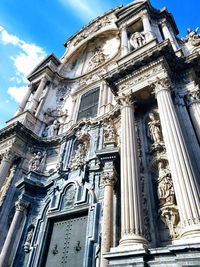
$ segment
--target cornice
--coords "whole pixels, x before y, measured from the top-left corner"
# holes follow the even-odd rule
[[[61,137],[60,136],[56,138],[50,139],[40,137],[35,134],[30,130],[25,127],[24,125],[19,122],[16,122],[0,130],[0,141],[12,136],[18,136],[26,140],[30,143],[31,142],[39,146],[55,146],[59,144],[61,139]]]

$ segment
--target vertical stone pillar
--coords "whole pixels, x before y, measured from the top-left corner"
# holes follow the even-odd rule
[[[166,19],[163,19],[161,25],[163,34],[165,39],[169,39],[171,43],[174,50],[175,52],[178,48],[178,43],[176,41],[175,36],[171,35],[174,33],[171,33],[168,27]]]
[[[33,94],[33,98],[29,108],[30,112],[32,112],[33,113],[37,107],[39,101],[40,95],[41,97],[42,92],[45,87],[47,81],[47,77],[45,75],[41,80],[39,85],[34,95]]]
[[[142,13],[142,17],[143,27],[145,35],[146,41],[147,42],[151,41],[154,38],[150,22],[147,10],[144,10]]]
[[[24,107],[25,108],[29,98],[32,92],[32,84],[29,84],[28,89],[19,106],[15,114],[15,116],[19,115],[24,111]]]
[[[103,180],[104,192],[103,216],[102,223],[102,232],[101,253],[101,267],[107,267],[108,265],[108,260],[103,257],[103,254],[110,251],[111,245],[112,247],[113,231],[113,188],[116,182],[116,174],[113,170],[113,172],[108,172],[104,174],[102,180]]]
[[[189,112],[194,126],[197,137],[200,143],[200,93],[199,88],[195,88],[195,90],[194,90],[186,97],[186,101],[188,106]]]
[[[16,245],[16,237],[20,238],[17,234],[19,231],[21,227],[25,217],[28,205],[27,203],[21,201],[17,201],[15,205],[16,209],[15,214],[14,216],[11,224],[5,241],[1,252],[0,259],[0,267],[6,267],[11,265],[8,265],[10,260],[10,255],[13,254],[13,250],[17,251],[15,250],[17,249],[13,246]]]
[[[157,79],[153,85],[155,89],[159,112],[163,135],[164,140],[173,182],[179,211],[181,226],[182,224],[182,231],[181,236],[186,238],[190,238],[200,236],[200,192],[197,183],[196,179],[186,145],[180,125],[172,100],[170,92],[170,85],[168,79]]]
[[[9,150],[5,152],[2,159],[0,166],[0,188],[1,188],[3,184],[5,179],[7,176],[13,162],[14,156],[14,154]]]
[[[101,96],[100,111],[99,109],[100,115],[103,115],[105,112],[105,110],[107,102],[107,96],[108,92],[107,92],[108,90],[107,85],[105,81],[103,81],[101,91]]]
[[[143,248],[147,244],[147,240],[143,237],[144,227],[143,223],[142,208],[142,202],[140,188],[140,180],[138,164],[137,138],[135,126],[134,109],[132,100],[130,96],[123,95],[117,99],[122,106],[121,109],[121,235],[120,246],[135,246]]]
[[[121,53],[122,57],[128,54],[129,53],[128,42],[128,38],[127,31],[126,27],[128,26],[124,25],[123,25],[121,29]]]

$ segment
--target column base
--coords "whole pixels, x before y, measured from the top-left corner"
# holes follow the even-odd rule
[[[199,224],[197,225],[191,225],[184,228],[180,234],[180,238],[183,239],[199,238],[200,238],[200,226]]]
[[[126,234],[125,236],[124,234],[119,243],[119,247],[131,247],[131,249],[136,249],[147,248],[148,241],[143,237],[139,235],[133,234]]]

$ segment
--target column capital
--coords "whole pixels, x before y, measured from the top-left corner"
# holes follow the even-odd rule
[[[127,23],[120,25],[120,30],[127,30]]]
[[[167,26],[167,19],[165,18],[164,17],[160,23],[162,27]]]
[[[117,102],[122,108],[128,106],[133,106],[134,102],[133,97],[131,94],[131,92],[130,92],[127,94],[122,93],[120,96],[116,97],[116,100]]]
[[[147,10],[142,10],[141,13],[141,17],[148,17],[149,15]]]
[[[190,91],[189,94],[188,93],[185,97],[187,105],[189,106],[195,103],[200,103],[200,91],[198,86],[193,89],[195,90]]]
[[[13,151],[12,152],[10,148],[9,150],[5,151],[5,153],[3,155],[3,159],[9,161],[13,161],[13,160],[15,156],[14,152]]]
[[[170,90],[171,84],[170,79],[168,77],[162,78],[157,77],[156,80],[154,80],[151,84],[151,86],[154,90],[155,95],[156,95],[160,92],[164,90]]]
[[[20,211],[24,213],[28,212],[27,211],[28,205],[29,207],[29,203],[21,200],[20,200],[16,202],[15,203],[15,207],[16,211]]]
[[[108,173],[104,173],[102,176],[103,187],[110,186],[114,186],[116,184],[117,180],[116,176],[116,172],[106,172]]]

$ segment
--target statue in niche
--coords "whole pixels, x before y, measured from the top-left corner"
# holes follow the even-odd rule
[[[68,189],[64,198],[64,208],[72,208],[74,204],[76,192],[76,188],[74,186],[70,186],[72,187],[68,187],[70,188]]]
[[[76,150],[75,151],[69,166],[71,169],[75,169],[75,170],[84,165],[86,160],[86,158],[85,160],[87,150],[86,145],[85,143],[79,143]]]
[[[136,32],[132,34],[130,38],[130,43],[133,48],[136,49],[144,45],[146,41],[145,39],[145,35],[141,32]]]
[[[170,172],[169,169],[164,167],[164,165],[163,161],[159,161],[158,166],[158,197],[160,201],[161,205],[170,204],[175,204],[175,194]]]
[[[59,128],[60,126],[60,122],[59,124],[58,120],[54,120],[53,123],[52,123],[46,127],[42,135],[44,136],[42,137],[52,137],[57,135],[58,133]]]
[[[116,143],[117,137],[117,135],[115,127],[113,123],[111,121],[109,124],[109,122],[105,124],[104,127],[104,143]]]
[[[98,48],[91,57],[88,62],[88,69],[89,71],[92,70],[97,67],[101,64],[105,62],[106,59],[102,48]]]
[[[27,234],[26,240],[24,246],[24,250],[27,254],[30,250],[30,247],[33,236],[34,228],[33,226],[31,227],[30,228]]]
[[[158,144],[162,141],[161,138],[162,135],[161,134],[160,124],[159,120],[156,119],[154,113],[149,113],[150,122],[149,120],[148,124],[149,128],[150,136],[152,140],[155,144]]]
[[[34,153],[34,154],[30,161],[29,162],[29,171],[42,172],[44,168],[46,159],[46,152],[44,151],[43,153],[39,151],[40,152]]]
[[[188,36],[187,34],[186,38],[181,38],[182,41],[186,43],[188,42],[189,43],[193,46],[199,46],[200,44],[200,34],[198,33],[199,27],[197,28],[194,30],[193,30],[189,28],[187,30]]]

